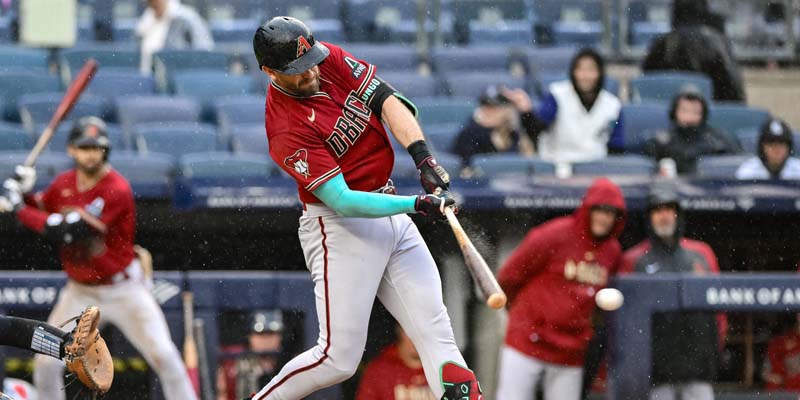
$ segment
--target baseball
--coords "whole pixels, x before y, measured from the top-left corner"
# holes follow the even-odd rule
[[[597,306],[602,309],[606,311],[612,311],[616,310],[622,306],[624,302],[624,297],[622,293],[617,289],[613,288],[604,288],[597,292],[595,299]]]

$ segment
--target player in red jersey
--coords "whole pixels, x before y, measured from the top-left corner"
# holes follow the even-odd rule
[[[455,204],[448,192],[449,176],[427,149],[422,132],[415,118],[416,109],[412,104],[378,76],[375,67],[332,44],[317,42],[306,25],[291,17],[275,17],[258,28],[253,41],[255,54],[261,68],[271,79],[266,106],[266,130],[271,159],[296,180],[304,211],[300,221],[299,235],[307,265],[314,281],[320,334],[317,346],[289,361],[274,379],[252,398],[259,400],[300,399],[322,388],[336,384],[352,376],[358,366],[366,342],[369,317],[376,296],[405,330],[419,351],[427,380],[437,398],[476,400],[482,398],[475,375],[468,369],[456,345],[448,314],[443,302],[440,277],[433,259],[419,232],[406,213],[418,213],[441,218],[445,207]],[[389,179],[394,161],[394,152],[382,123],[387,124],[399,144],[406,148],[420,171],[422,183],[428,194],[417,196],[396,196]]]
[[[541,378],[545,400],[576,400],[580,398],[584,355],[593,332],[590,319],[595,309],[594,293],[606,286],[608,278],[616,272],[622,256],[622,250],[617,238],[624,228],[626,212],[624,199],[619,188],[608,179],[603,178],[595,181],[587,191],[582,204],[572,215],[554,219],[531,230],[499,271],[498,281],[509,298],[509,322],[501,360],[497,400],[520,400],[533,398],[536,386]]]
[[[113,323],[140,352],[159,376],[167,400],[184,400],[196,398],[179,353],[171,339],[164,315],[148,288],[141,265],[134,252],[135,212],[133,193],[126,179],[107,163],[110,147],[104,121],[95,117],[85,117],[76,122],[69,134],[68,152],[75,162],[75,168],[59,175],[44,192],[28,195],[35,183],[35,170],[18,166],[19,183],[5,183],[11,205],[21,223],[28,228],[41,234],[59,248],[62,265],[68,277],[67,285],[61,290],[58,301],[48,319],[49,324],[61,323],[93,303],[104,310],[102,322]],[[40,398],[51,400],[65,399],[62,377],[64,365],[51,357],[36,356],[34,378]]]
[[[774,337],[769,340],[767,351],[767,355],[764,361],[764,366],[762,374],[767,390],[774,391],[791,391],[800,392],[800,314],[797,315],[798,322],[794,324],[791,328]]]
[[[428,386],[424,373],[419,355],[410,339],[398,324],[396,331],[397,335],[397,340],[382,350],[379,356],[372,360],[367,366],[361,378],[355,400],[436,400]]]

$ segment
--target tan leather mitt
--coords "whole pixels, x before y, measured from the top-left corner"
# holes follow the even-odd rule
[[[90,306],[79,316],[75,327],[71,333],[71,338],[64,347],[66,365],[68,370],[76,375],[79,380],[91,391],[103,394],[109,390],[113,381],[114,369],[111,355],[104,340],[100,335],[97,328],[100,316],[98,307]]]

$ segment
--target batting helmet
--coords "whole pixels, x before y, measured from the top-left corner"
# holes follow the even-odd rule
[[[298,75],[320,63],[330,54],[330,50],[321,43],[316,42],[310,29],[301,21],[295,18],[283,16],[273,18],[260,26],[255,33],[253,41],[254,52],[260,67],[264,66],[287,75]]]
[[[108,137],[107,128],[105,122],[100,118],[93,116],[86,116],[76,121],[69,132],[68,141],[68,145],[76,147],[98,147],[106,149],[106,159],[111,149],[110,141]]]

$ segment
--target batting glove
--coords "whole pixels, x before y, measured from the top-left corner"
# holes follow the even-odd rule
[[[3,185],[2,196],[0,196],[0,212],[16,212],[24,205],[20,186],[19,182],[12,178],[9,178],[4,181]]]
[[[439,217],[444,216],[445,207],[451,206],[455,204],[455,200],[447,193],[444,195],[439,196],[431,194],[419,195],[416,200],[415,205],[415,209],[418,214],[429,217]]]
[[[33,167],[26,166],[22,165],[17,165],[15,168],[15,174],[14,179],[18,181],[20,185],[21,193],[26,194],[32,191],[35,185],[37,176],[36,171]]]
[[[450,180],[449,175],[445,170],[436,160],[429,151],[425,142],[421,140],[410,144],[407,150],[414,160],[416,166],[420,173],[420,178],[421,184],[425,191],[430,194],[438,194],[443,191],[448,191]]]

